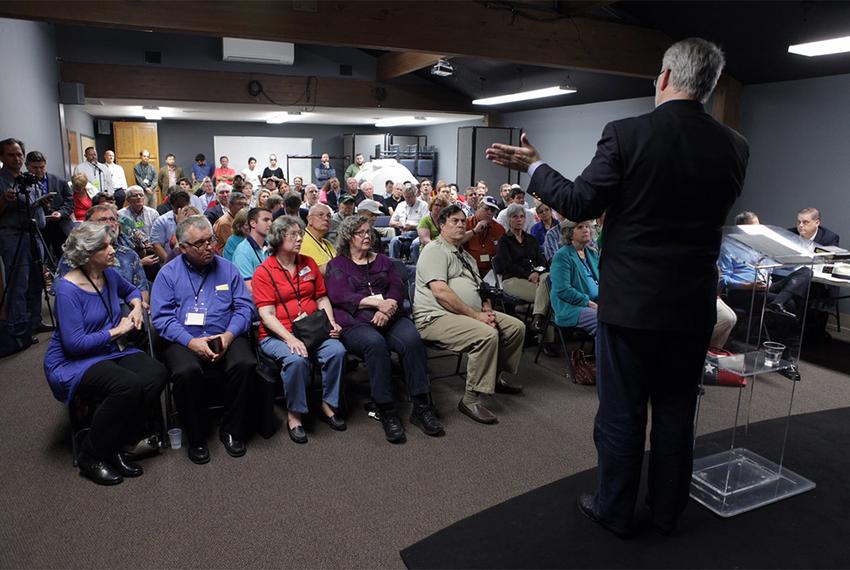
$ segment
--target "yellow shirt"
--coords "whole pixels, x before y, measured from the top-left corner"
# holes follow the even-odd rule
[[[336,254],[334,247],[327,239],[321,238],[317,238],[311,234],[309,229],[305,231],[300,250],[301,254],[312,258],[319,267],[323,266],[329,262]]]

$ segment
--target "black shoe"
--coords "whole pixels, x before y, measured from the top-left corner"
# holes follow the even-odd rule
[[[550,343],[543,343],[542,353],[548,357],[556,357],[560,355],[557,349],[554,344]]]
[[[97,484],[107,486],[119,484],[123,482],[123,478],[117,469],[107,462],[82,454],[81,454],[78,460],[78,464],[80,475],[85,477]]]
[[[620,538],[628,538],[630,534],[626,531],[609,525],[600,520],[595,514],[593,510],[593,495],[586,493],[582,493],[578,498],[578,508],[587,518],[595,522],[605,529],[611,532]]]
[[[381,423],[382,423],[387,441],[394,444],[406,443],[406,437],[404,428],[400,418],[395,410],[383,412],[381,415]]]
[[[208,463],[210,460],[210,456],[209,451],[206,445],[200,445],[194,446],[190,445],[187,449],[187,455],[192,462],[199,465]]]
[[[535,314],[532,319],[530,326],[533,333],[539,334],[544,331],[544,321],[545,317],[541,314]]]
[[[442,436],[445,432],[444,427],[441,422],[437,419],[434,409],[430,404],[414,404],[409,422],[418,427],[426,434],[433,437]]]
[[[302,424],[294,427],[288,427],[288,432],[290,439],[294,442],[298,444],[306,444],[308,440],[306,433]]]
[[[791,380],[796,382],[801,380],[801,376],[799,372],[798,368],[796,364],[792,364],[790,367],[779,371],[779,374]]]
[[[32,332],[37,334],[40,333],[51,332],[55,330],[55,326],[51,325],[42,322],[31,330]]]
[[[510,384],[500,376],[497,381],[495,387],[495,393],[509,394],[514,395],[522,393],[523,389],[523,386],[519,385]]]
[[[244,456],[247,450],[244,442],[235,438],[233,435],[223,431],[220,431],[219,436],[220,441],[222,442],[228,454],[232,457],[236,458]]]
[[[789,318],[794,319],[798,318],[796,314],[787,310],[782,304],[778,303],[773,303],[766,305],[765,310],[772,313]]]
[[[124,453],[118,452],[111,461],[111,463],[123,477],[140,477],[143,473],[143,468],[137,464],[129,461]]]
[[[345,421],[336,414],[328,416],[323,413],[321,415],[321,419],[330,426],[333,430],[338,431],[345,431],[347,428]]]

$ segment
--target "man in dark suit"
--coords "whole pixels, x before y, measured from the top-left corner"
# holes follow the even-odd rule
[[[799,235],[804,239],[823,246],[839,246],[839,235],[821,225],[821,219],[819,209],[808,207],[798,211],[796,225],[794,228],[789,228],[790,231]]]
[[[647,504],[655,526],[664,533],[672,532],[687,502],[692,469],[693,422],[701,371],[716,316],[716,266],[724,220],[742,189],[749,152],[745,138],[710,117],[702,106],[713,90],[725,62],[721,49],[705,40],[694,38],[677,42],[665,52],[657,80],[654,112],[606,124],[590,165],[572,182],[544,163],[524,133],[521,147],[496,144],[486,151],[489,160],[531,174],[529,192],[572,221],[590,220],[606,212],[605,251],[601,259],[597,341],[597,389],[600,403],[593,432],[599,458],[598,484],[595,495],[583,494],[578,503],[583,514],[619,536],[629,534],[636,504],[643,456],[648,400],[652,402],[652,425]]]
[[[47,172],[47,158],[39,151],[30,151],[26,156],[26,170],[39,181],[39,197],[54,194],[49,200],[45,208],[45,217],[46,223],[43,234],[47,246],[55,261],[58,261],[62,254],[61,248],[73,226],[73,191],[65,180]]]

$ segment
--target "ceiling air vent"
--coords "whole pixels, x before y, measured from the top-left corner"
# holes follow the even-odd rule
[[[290,43],[232,38],[223,38],[223,62],[255,63],[281,65],[292,65],[294,61],[294,44]]]

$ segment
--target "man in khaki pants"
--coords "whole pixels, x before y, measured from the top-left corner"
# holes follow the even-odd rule
[[[468,353],[467,379],[465,395],[458,405],[460,411],[475,421],[486,424],[497,423],[497,417],[480,403],[480,395],[496,392],[514,394],[521,392],[522,387],[509,384],[499,375],[503,371],[516,374],[519,365],[525,334],[525,325],[516,318],[492,310],[489,301],[482,301],[479,291],[481,281],[475,259],[461,248],[466,226],[466,217],[459,205],[452,205],[442,209],[437,218],[440,235],[422,253],[417,264],[413,318],[422,339],[449,350]]]

